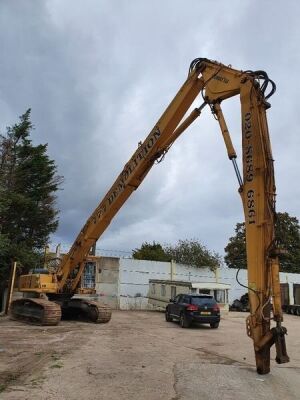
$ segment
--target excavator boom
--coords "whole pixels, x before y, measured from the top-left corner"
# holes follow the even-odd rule
[[[70,272],[85,260],[92,246],[98,239],[108,226],[115,215],[132,193],[142,182],[156,160],[160,158],[172,143],[174,131],[196,97],[203,87],[203,80],[198,78],[196,71],[190,75],[168,107],[142,144],[141,142],[130,160],[127,162],[122,171],[97,207],[87,221],[74,242],[69,252],[63,259],[58,274],[60,277],[59,285],[61,289],[64,286],[69,276]],[[73,282],[73,290],[76,286],[76,282]]]

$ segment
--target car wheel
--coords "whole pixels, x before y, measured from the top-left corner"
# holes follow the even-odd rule
[[[217,329],[219,326],[219,322],[214,322],[216,323],[210,323],[210,327],[213,329]]]
[[[186,318],[186,316],[182,313],[181,312],[179,322],[181,327],[184,328],[189,328],[190,324],[189,322]]]
[[[172,322],[173,320],[173,319],[170,315],[168,309],[167,309],[165,313],[165,318],[167,322]]]

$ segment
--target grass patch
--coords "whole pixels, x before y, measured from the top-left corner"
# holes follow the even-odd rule
[[[14,373],[10,373],[7,375],[6,382],[9,383],[14,382],[16,379],[17,381],[18,375]]]
[[[30,382],[31,386],[35,387],[39,386],[43,383],[44,379],[43,377],[37,377],[39,378],[34,378],[30,380]]]
[[[4,384],[0,384],[0,393],[1,393],[5,390],[7,386]]]
[[[55,353],[51,355],[52,360],[57,361],[61,360],[60,359],[60,356],[57,354]]]
[[[62,364],[56,363],[58,364],[54,364],[49,367],[53,369],[56,368],[61,368],[64,366]]]

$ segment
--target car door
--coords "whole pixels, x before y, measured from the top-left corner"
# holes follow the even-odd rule
[[[172,316],[176,315],[175,314],[175,304],[177,303],[179,296],[178,294],[177,297],[176,295],[174,299],[173,297],[173,301],[171,303],[170,302],[168,306],[169,314]]]
[[[178,295],[177,297],[176,295],[173,311],[173,315],[175,318],[179,318],[180,314],[181,308],[183,297],[183,295]]]
[[[182,297],[180,305],[180,308],[179,315],[182,311],[185,312],[185,310],[188,304],[190,304],[190,296],[186,295],[182,296]]]

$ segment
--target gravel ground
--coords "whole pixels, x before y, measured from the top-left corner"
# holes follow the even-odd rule
[[[141,400],[158,400],[221,399],[240,400],[253,399],[294,400],[299,399],[300,387],[300,317],[285,315],[285,325],[288,329],[287,348],[292,362],[279,366],[273,360],[270,375],[260,376],[256,374],[252,341],[246,336],[245,327],[246,314],[232,313],[222,319],[219,329],[215,330],[203,325],[186,329],[179,328],[178,324],[165,322],[163,313],[114,311],[112,319],[108,324],[101,325],[64,321],[58,327],[41,327],[22,324],[4,317],[0,318],[0,399],[5,400],[71,400],[81,398],[88,400]],[[272,350],[272,359],[276,355]]]

